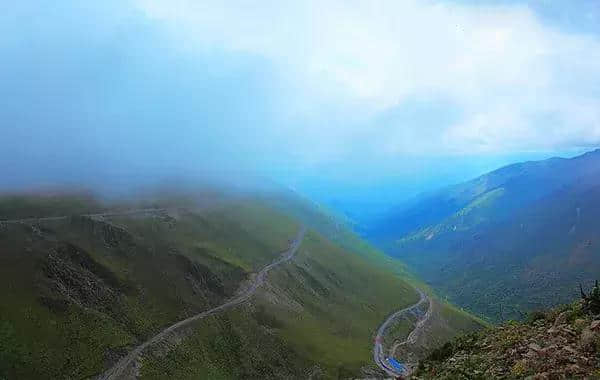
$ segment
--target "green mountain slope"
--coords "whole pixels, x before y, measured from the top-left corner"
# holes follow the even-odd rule
[[[224,303],[247,285],[257,271],[280,255],[303,223],[310,228],[294,260],[271,271],[266,282],[248,303],[202,320],[146,350],[137,363],[137,376],[144,379],[173,378],[306,378],[310,373],[316,378],[354,377],[371,367],[372,333],[388,313],[416,302],[417,293],[401,274],[403,266],[385,267],[390,261],[363,243],[355,253],[327,236],[330,220],[287,194],[276,203],[264,196],[231,196],[212,191],[189,197],[162,194],[140,202],[112,204],[70,196],[19,196],[21,206],[15,206],[15,197],[0,199],[0,220],[36,216],[81,215],[37,222],[0,223],[0,285],[3,289],[0,305],[0,378],[85,378],[97,376],[136,346],[177,321]],[[442,340],[482,326],[476,320],[445,305],[438,326],[432,326]],[[147,213],[105,216],[84,216],[80,214],[153,207]],[[344,241],[359,240],[342,226]],[[301,220],[299,214],[312,216]]]
[[[489,213],[498,216],[507,216],[516,210],[582,178],[593,178],[600,173],[598,162],[600,155],[600,149],[571,159],[555,158],[539,161],[531,161],[509,165],[466,182],[444,188],[434,192],[422,195],[397,208],[390,210],[387,215],[371,227],[369,233],[370,237],[385,240],[392,238],[399,239],[429,226],[436,225],[466,207],[478,198],[499,188],[504,188],[504,194],[489,209]]]
[[[557,159],[513,165],[449,189],[434,200],[427,201],[415,207],[427,210],[440,202],[439,198],[450,199],[456,207],[446,211],[432,223],[418,226],[412,231],[397,235],[387,232],[376,239],[410,266],[432,286],[450,297],[452,301],[495,320],[520,318],[528,311],[568,302],[576,295],[575,281],[592,282],[600,268],[597,239],[600,234],[596,221],[600,215],[600,150],[571,159]]]

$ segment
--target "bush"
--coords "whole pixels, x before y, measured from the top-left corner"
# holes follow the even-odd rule
[[[453,354],[454,350],[454,348],[451,342],[447,342],[442,346],[432,351],[428,359],[434,361],[438,361],[440,362],[448,358]]]
[[[511,373],[513,376],[520,377],[524,376],[528,371],[528,368],[527,361],[523,359],[516,362],[511,369]]]
[[[527,316],[527,320],[526,318],[527,323],[531,325],[535,323],[537,321],[544,320],[546,319],[546,315],[544,312],[540,311],[531,311]]]
[[[573,323],[576,319],[582,318],[586,316],[586,313],[583,306],[581,302],[577,302],[573,303],[568,311],[567,320],[569,323]]]

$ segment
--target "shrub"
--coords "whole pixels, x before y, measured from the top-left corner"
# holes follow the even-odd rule
[[[527,316],[527,320],[526,318],[527,323],[531,325],[535,323],[534,322],[541,320],[545,320],[546,319],[546,315],[544,312],[540,311],[531,311]]]
[[[447,342],[442,346],[432,351],[430,355],[429,356],[429,360],[436,361],[442,361],[448,358],[453,354],[454,350],[454,348],[451,342]]]
[[[527,373],[528,367],[527,361],[524,359],[517,361],[513,366],[511,370],[512,375],[517,377],[521,377]]]

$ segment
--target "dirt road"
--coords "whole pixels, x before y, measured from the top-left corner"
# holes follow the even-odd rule
[[[147,209],[139,209],[116,212],[95,213],[78,215],[81,216],[93,218],[108,217],[113,217],[135,215],[165,213],[169,210],[165,209],[153,208]],[[0,224],[4,223],[5,224],[33,223],[39,222],[64,220],[73,216],[69,215],[67,216],[37,217],[24,218],[20,219],[2,220],[0,218]]]
[[[103,380],[107,380],[118,379],[132,362],[148,347],[165,339],[171,333],[182,327],[190,324],[196,321],[234,307],[248,301],[250,298],[264,282],[267,274],[270,270],[287,261],[293,258],[297,251],[303,239],[306,229],[302,228],[294,240],[290,244],[289,248],[277,259],[270,264],[266,266],[255,276],[250,287],[233,299],[215,308],[208,310],[176,323],[166,328],[153,337],[134,348],[129,354],[124,357],[111,368],[102,374],[98,379]]]
[[[403,317],[405,314],[413,311],[420,307],[423,303],[428,302],[429,306],[425,315],[417,321],[414,328],[409,334],[405,340],[395,345],[397,347],[406,344],[414,344],[419,334],[422,330],[426,321],[430,318],[432,309],[431,302],[428,296],[418,288],[416,289],[420,297],[419,301],[413,305],[395,312],[386,319],[379,327],[377,331],[373,352],[373,358],[378,367],[388,374],[389,376],[398,377],[407,375],[407,373],[401,373],[386,362],[385,352],[383,345],[383,337],[388,326],[397,319]]]

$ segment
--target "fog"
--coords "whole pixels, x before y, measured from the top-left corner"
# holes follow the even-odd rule
[[[199,178],[249,184],[244,178],[272,180],[329,203],[393,203],[424,190],[463,180],[511,162],[560,155],[568,156],[597,145],[600,140],[600,80],[598,31],[593,22],[571,23],[518,2],[492,3],[480,7],[468,2],[382,2],[375,6],[368,2],[264,2],[259,5],[248,2],[128,1],[83,2],[38,0],[5,4],[0,20],[0,132],[0,190],[9,190],[53,186],[76,186],[111,192],[166,181],[171,178]],[[597,18],[596,8],[585,6],[572,17]],[[449,39],[447,27],[458,33]]]
[[[113,17],[112,9],[107,9],[105,15],[95,6],[91,9],[77,9],[73,3],[58,7],[48,4],[34,11],[32,6],[22,6],[19,22],[27,22],[27,26],[19,24],[15,29],[25,32],[20,38],[8,37],[3,46],[3,57],[7,57],[2,75],[2,168],[4,185],[32,185],[72,183],[123,185],[151,181],[164,176],[175,177],[203,175],[223,175],[246,171],[253,164],[241,158],[252,156],[256,163],[262,145],[248,125],[269,122],[266,106],[268,99],[251,95],[259,91],[265,78],[258,63],[240,67],[226,64],[232,60],[220,54],[185,57],[177,54],[153,28],[134,17],[126,22]],[[256,144],[246,144],[247,139],[255,140]]]

